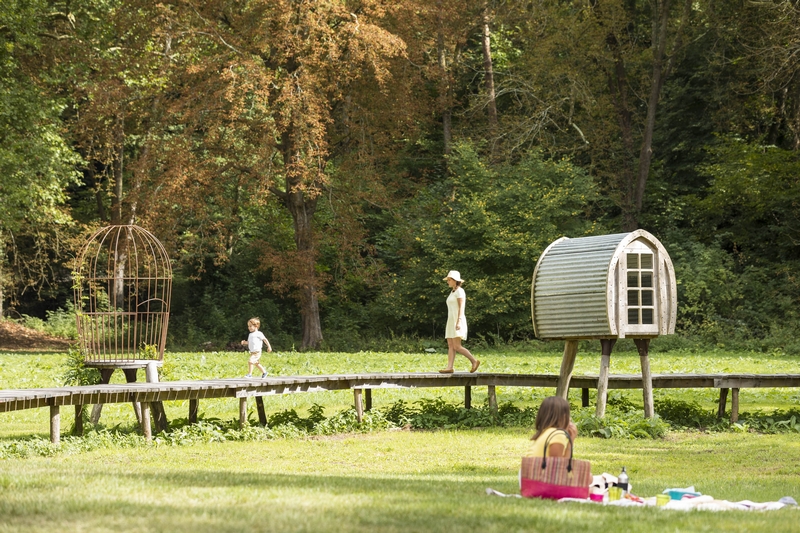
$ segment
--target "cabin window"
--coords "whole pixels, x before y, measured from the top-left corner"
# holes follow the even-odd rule
[[[629,325],[651,325],[655,323],[654,267],[653,253],[628,252],[626,257],[627,261],[627,316]]]

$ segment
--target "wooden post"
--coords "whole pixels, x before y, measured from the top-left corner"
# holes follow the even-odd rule
[[[77,436],[82,436],[84,431],[83,424],[83,418],[84,406],[79,404],[74,405],[75,411],[75,417],[73,430],[73,434]]]
[[[498,412],[498,407],[496,393],[496,387],[493,385],[488,385],[487,387],[489,408],[492,413],[496,415]]]
[[[581,391],[581,395],[582,407],[588,407],[590,402],[589,393],[589,389],[587,388],[582,388]]]
[[[578,340],[566,340],[561,366],[557,387],[556,395],[561,397],[567,399],[569,390],[569,386],[577,352],[578,344]]]
[[[719,403],[717,417],[721,419],[725,414],[727,402],[727,398],[729,390],[728,388],[720,388]]]
[[[240,429],[244,429],[246,425],[247,421],[247,397],[241,397],[239,403],[239,423]]]
[[[162,401],[151,402],[152,415],[155,421],[157,430],[159,432],[168,430],[168,422]],[[158,383],[159,381],[157,366],[155,361],[149,361],[145,368],[146,378],[146,382],[151,383]]]
[[[50,405],[50,437],[51,443],[56,444],[60,444],[60,409],[58,405]]]
[[[95,404],[92,409],[92,412],[90,416],[90,422],[93,424],[98,424],[101,417],[102,412],[103,404]],[[106,384],[110,383],[110,380],[114,370],[113,368],[100,368],[99,371],[101,377],[100,384]]]
[[[645,418],[652,418],[654,415],[654,406],[652,380],[649,363],[649,358],[648,354],[650,339],[634,339],[634,343],[636,344],[640,357],[642,372],[644,414]]]
[[[189,407],[188,420],[190,424],[196,423],[198,418],[199,404],[199,399],[189,399]]]
[[[150,417],[150,408],[149,403],[141,403],[141,413],[142,417],[141,421],[141,425],[145,439],[147,443],[152,443],[152,431]]]
[[[363,414],[362,393],[362,389],[357,388],[353,389],[354,395],[354,401],[357,418],[358,423],[361,423],[363,420]]]
[[[267,426],[267,419],[264,407],[263,399],[260,395],[255,397],[258,415],[260,424],[265,427]]]
[[[739,410],[739,388],[731,388],[731,422],[735,424],[738,420]]]
[[[138,369],[134,368],[135,369],[123,369],[123,372],[126,378],[126,383],[135,383],[137,380],[137,373]],[[138,423],[143,424],[143,416],[140,402],[135,402],[135,400],[132,404]]]
[[[600,418],[604,417],[607,403],[608,387],[608,379],[610,364],[610,358],[617,339],[601,339],[601,361],[597,387],[596,410],[596,416]]]
[[[368,388],[366,389],[365,390],[365,411],[371,411],[372,407],[372,389]]]
[[[464,401],[465,409],[471,409],[471,386],[465,386],[465,392]]]

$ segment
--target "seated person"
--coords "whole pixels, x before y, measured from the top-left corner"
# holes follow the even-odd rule
[[[536,431],[531,439],[532,443],[524,456],[529,457],[543,457],[545,442],[552,435],[547,447],[547,457],[569,457],[571,452],[568,438],[564,433],[557,430],[566,430],[573,442],[577,435],[577,427],[570,419],[570,404],[561,397],[554,396],[546,398],[542,403],[536,417],[535,424]]]

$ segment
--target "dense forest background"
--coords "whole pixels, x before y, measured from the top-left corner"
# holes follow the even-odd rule
[[[444,335],[446,271],[457,268],[465,279],[472,339],[491,344],[531,339],[529,283],[538,256],[554,239],[644,229],[659,237],[676,264],[681,339],[800,353],[798,304],[800,297],[800,3],[796,0],[173,0],[4,0],[0,5],[0,285],[3,316],[49,317],[70,312],[72,260],[86,236],[101,225],[135,223],[157,234],[174,260],[175,279],[169,343],[177,347],[243,339],[247,317],[257,315],[277,347],[356,349],[397,339],[434,339]]]

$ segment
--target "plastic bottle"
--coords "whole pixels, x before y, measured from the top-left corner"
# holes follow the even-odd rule
[[[628,492],[629,483],[629,479],[624,466],[618,478],[617,486],[621,489],[623,494]]]

